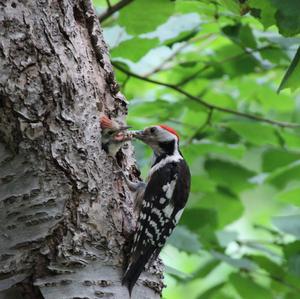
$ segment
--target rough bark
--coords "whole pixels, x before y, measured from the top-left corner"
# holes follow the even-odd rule
[[[132,196],[120,177],[113,171],[117,169],[116,163],[101,148],[101,137],[99,125],[99,113],[103,112],[123,122],[127,111],[127,105],[116,84],[102,34],[90,2],[77,0],[0,1],[0,61],[1,65],[0,80],[0,288],[0,298],[128,298],[128,290],[120,284],[124,254],[124,246],[134,228]],[[133,293],[132,298],[159,298],[161,269],[154,267],[151,272],[144,273]],[[131,172],[135,170],[131,146],[119,158],[119,163]]]

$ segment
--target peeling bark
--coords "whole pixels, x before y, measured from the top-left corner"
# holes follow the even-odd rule
[[[108,157],[101,147],[101,136],[99,124],[99,113],[103,112],[113,118],[123,122],[127,111],[126,101],[118,89],[109,59],[108,52],[96,17],[89,1],[63,0],[42,0],[36,1],[0,0],[0,62],[1,66],[0,79],[0,292],[0,298],[129,298],[128,290],[120,284],[124,260],[124,247],[134,228],[134,221],[132,196],[120,177],[113,171],[117,169],[116,161]],[[162,287],[161,278],[161,267],[156,265],[148,272],[143,274],[131,298],[158,298]],[[119,163],[133,173],[135,169],[131,145],[120,156]]]

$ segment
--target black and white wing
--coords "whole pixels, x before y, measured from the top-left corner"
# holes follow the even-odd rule
[[[190,189],[190,174],[189,169],[184,159],[168,163],[157,169],[151,175],[145,190],[144,196],[131,251],[129,263],[123,278],[123,284],[127,284],[130,294],[134,285],[148,261],[156,258],[179,220],[187,201]]]

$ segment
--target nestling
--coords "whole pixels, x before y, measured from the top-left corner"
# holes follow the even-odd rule
[[[100,124],[102,131],[102,147],[110,156],[115,157],[118,151],[123,147],[124,143],[130,140],[131,140],[131,136],[128,135],[123,132],[130,128],[129,126],[123,126],[119,125],[116,121],[109,119],[106,115],[102,115],[100,118]]]

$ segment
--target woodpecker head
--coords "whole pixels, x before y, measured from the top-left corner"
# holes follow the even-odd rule
[[[165,125],[158,125],[156,126],[152,126],[140,131],[133,131],[132,136],[138,139],[149,145],[157,156],[164,154],[171,155],[177,152],[178,150],[179,135],[175,130]]]

